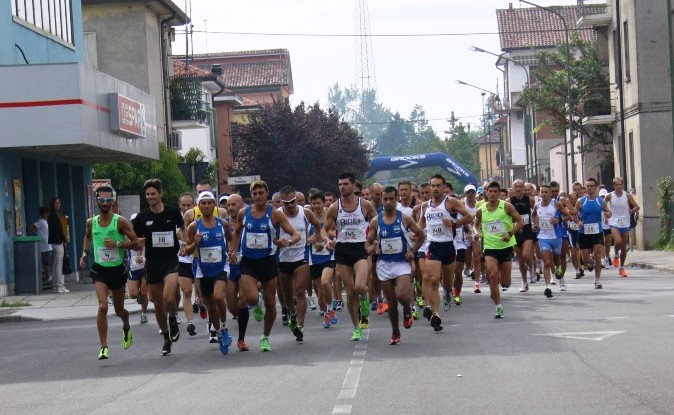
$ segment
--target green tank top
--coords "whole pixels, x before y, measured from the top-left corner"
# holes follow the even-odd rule
[[[488,204],[484,203],[481,207],[481,227],[484,244],[484,249],[505,249],[516,245],[516,240],[513,235],[508,242],[501,240],[504,233],[511,231],[514,226],[512,218],[505,210],[505,201],[499,200],[498,208],[491,212],[487,209]]]
[[[92,233],[94,256],[94,262],[105,267],[114,267],[122,265],[124,260],[124,248],[106,248],[104,242],[106,238],[110,239],[115,242],[124,242],[126,237],[118,232],[118,214],[114,214],[110,224],[106,227],[99,226],[99,214],[92,219]]]

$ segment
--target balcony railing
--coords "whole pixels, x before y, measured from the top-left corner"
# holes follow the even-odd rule
[[[204,92],[202,88],[202,83],[200,79],[191,77],[174,77],[171,81],[170,87],[171,99],[171,112],[172,120],[176,128],[203,128],[208,127],[211,123],[212,106],[211,105],[210,95]]]

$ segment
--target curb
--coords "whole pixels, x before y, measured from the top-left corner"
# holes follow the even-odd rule
[[[631,262],[629,265],[631,268],[655,270],[663,272],[670,273],[674,274],[674,267],[659,265],[654,265],[646,263],[640,262]]]
[[[0,324],[5,323],[23,322],[28,321],[43,321],[43,319],[40,319],[18,315],[0,315]]]

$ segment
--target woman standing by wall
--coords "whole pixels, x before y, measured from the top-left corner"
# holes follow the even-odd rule
[[[65,250],[65,245],[67,242],[67,237],[64,232],[61,222],[61,200],[57,197],[53,197],[50,203],[50,208],[49,215],[47,220],[49,229],[49,238],[48,243],[52,245],[53,249],[53,265],[52,276],[54,283],[54,291],[58,293],[66,293],[70,291],[65,286],[63,271],[63,262]]]

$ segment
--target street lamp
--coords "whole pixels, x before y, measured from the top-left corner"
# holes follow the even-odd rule
[[[469,46],[469,50],[476,52],[489,54],[495,56],[500,59],[511,62],[521,67],[525,71],[526,75],[526,83],[527,85],[530,81],[529,71],[525,65],[510,58],[505,57],[504,54],[497,54],[483,49],[475,46]]]
[[[568,122],[569,138],[572,154],[576,152],[573,151],[573,110],[571,97],[570,58],[570,52],[569,31],[568,26],[563,16],[555,10],[551,8],[538,5],[526,0],[518,0],[521,2],[549,12],[557,16],[562,22],[564,26],[566,41],[566,67],[567,89]],[[568,161],[568,153],[566,136],[564,139],[565,171],[567,188],[569,188]],[[576,182],[575,156],[572,162],[572,181]]]

